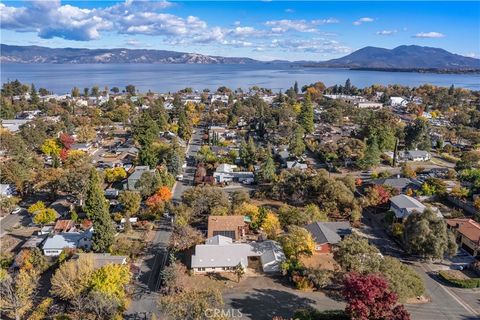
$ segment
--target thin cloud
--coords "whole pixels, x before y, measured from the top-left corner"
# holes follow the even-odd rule
[[[431,31],[433,32],[421,32],[414,35],[413,37],[418,38],[441,38],[445,37],[445,35],[439,32],[435,32]]]
[[[381,31],[377,31],[376,34],[378,35],[385,36],[389,36],[393,35],[399,31],[395,30],[383,30]]]
[[[353,22],[353,25],[357,25],[356,26],[360,25],[364,23],[369,23],[374,21],[374,19],[369,17],[363,17]]]

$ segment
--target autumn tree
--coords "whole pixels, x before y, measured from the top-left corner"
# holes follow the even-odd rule
[[[46,139],[40,148],[43,153],[49,156],[59,156],[61,148],[56,139]]]
[[[109,183],[111,183],[123,180],[124,179],[127,177],[127,173],[125,169],[122,167],[116,167],[114,168],[109,168],[105,170],[104,174],[105,180]]]
[[[209,214],[216,208],[229,208],[230,206],[228,196],[221,188],[210,186],[196,186],[185,191],[182,196],[182,201],[193,210],[194,214],[199,215],[204,215]]]
[[[183,320],[187,319],[198,320],[202,320],[215,319],[215,314],[211,311],[223,309],[223,302],[221,293],[217,290],[211,289],[205,289],[203,290],[192,290],[184,291],[180,293],[172,295],[167,295],[160,298],[159,303],[160,310],[171,320]],[[221,319],[219,316],[217,320]]]
[[[90,281],[91,290],[96,291],[100,293],[109,298],[113,298],[121,302],[122,302],[122,306],[125,302],[126,294],[125,286],[130,282],[132,276],[129,265],[112,264],[108,264],[93,272]]]
[[[94,260],[92,254],[80,254],[78,258],[67,261],[60,265],[54,274],[51,279],[51,287],[50,292],[61,299],[72,303],[76,308],[80,307],[82,295],[90,286],[90,279],[94,269]]]
[[[13,275],[6,273],[0,279],[0,309],[13,318],[17,320],[23,319],[25,314],[31,309],[34,295],[38,282],[38,276],[36,272],[28,271],[24,269],[20,269],[20,271]]]
[[[280,234],[281,228],[280,223],[277,215],[273,212],[269,211],[266,215],[261,225],[262,230],[264,231],[269,239],[276,239],[276,238],[279,232]]]
[[[410,316],[403,305],[397,305],[397,295],[389,290],[389,286],[387,281],[381,277],[372,274],[364,275],[360,275],[355,273],[351,273],[346,276],[344,280],[344,284],[343,295],[347,303],[345,311],[352,319],[359,320],[382,320],[386,319],[393,320],[409,320]]]
[[[177,251],[183,251],[191,248],[197,244],[203,243],[204,239],[202,233],[192,227],[188,225],[180,226],[176,225],[174,229],[170,238],[170,243],[169,245],[172,250]]]
[[[162,181],[161,182],[161,178],[157,172],[151,173],[153,172],[147,171],[142,173],[139,180],[136,182],[135,187],[140,193],[143,198],[145,198],[155,193],[161,185]]]
[[[287,234],[279,239],[283,247],[283,249],[287,258],[292,259],[298,260],[302,256],[311,256],[315,249],[315,243],[312,236],[310,232],[305,229],[301,227],[295,226],[291,226],[288,230]]]

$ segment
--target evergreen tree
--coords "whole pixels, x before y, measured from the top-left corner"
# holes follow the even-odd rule
[[[190,121],[187,118],[185,110],[182,110],[179,115],[178,122],[178,136],[184,140],[186,141],[190,140],[190,138],[192,134],[192,125]]]
[[[404,130],[405,132],[405,144],[407,148],[412,149],[430,150],[431,146],[431,138],[429,132],[429,125],[427,121],[419,118],[412,123],[406,126]]]
[[[30,95],[30,100],[31,104],[36,106],[38,104],[40,100],[35,87],[33,83],[31,86]]]
[[[154,151],[151,144],[147,144],[147,145],[142,146],[139,151],[138,160],[141,165],[147,165],[151,168],[153,168],[157,165],[158,161],[158,157],[157,155]]]
[[[303,140],[304,132],[304,130],[302,126],[298,125],[297,126],[294,132],[294,137],[290,141],[289,147],[288,149],[290,153],[291,154],[297,157],[299,157],[304,153],[305,149],[305,144]]]
[[[299,82],[295,81],[294,86],[293,88],[295,93],[298,95],[299,91],[298,83]]]
[[[276,168],[272,156],[270,152],[268,152],[265,160],[262,165],[259,173],[259,177],[260,181],[265,182],[271,182],[275,181],[277,176],[276,173]]]
[[[350,79],[348,78],[345,83],[345,85],[344,90],[345,94],[351,94],[352,92],[352,88]]]
[[[377,140],[375,137],[367,141],[367,145],[364,156],[360,161],[360,166],[367,169],[367,168],[371,168],[377,166],[380,162],[381,151],[380,150],[378,146]]]
[[[312,133],[314,130],[314,110],[310,95],[308,93],[305,97],[305,101],[302,105],[301,110],[299,116],[299,122],[301,126],[302,126],[306,133]]]
[[[114,240],[114,236],[115,232],[112,220],[111,219],[107,202],[104,195],[99,174],[95,169],[91,169],[90,178],[87,191],[87,198],[85,204],[84,210],[89,218],[93,220],[93,227],[94,231],[93,238],[93,250],[97,252],[108,252],[108,251]]]

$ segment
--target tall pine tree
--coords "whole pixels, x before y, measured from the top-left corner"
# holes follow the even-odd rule
[[[301,126],[302,126],[306,133],[312,133],[314,130],[314,112],[313,103],[312,105],[310,94],[306,94],[304,103],[302,105],[301,110],[299,116],[299,122]]]
[[[115,231],[109,212],[109,209],[103,191],[99,174],[95,169],[92,169],[87,191],[87,198],[85,203],[84,210],[87,215],[87,217],[93,220],[93,227],[94,231],[93,238],[93,250],[97,252],[108,252],[109,248],[113,244]]]

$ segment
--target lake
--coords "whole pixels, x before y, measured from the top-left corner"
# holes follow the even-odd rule
[[[75,85],[81,89],[98,85],[102,90],[105,85],[111,88],[115,86],[122,88],[129,84],[135,85],[142,93],[149,90],[157,92],[173,92],[186,87],[191,87],[197,90],[207,89],[215,89],[222,85],[234,89],[238,88],[247,89],[255,85],[270,88],[275,91],[288,89],[297,80],[300,86],[318,81],[322,81],[328,86],[345,83],[346,79],[350,78],[352,84],[361,88],[375,84],[398,84],[412,86],[417,86],[427,83],[440,86],[449,86],[453,84],[457,87],[480,90],[480,74],[445,74],[367,71],[340,69],[297,67],[286,64],[213,65],[212,65],[192,64],[1,64],[1,83],[17,79],[24,83],[34,83],[37,88],[43,87],[58,94],[68,93]]]

